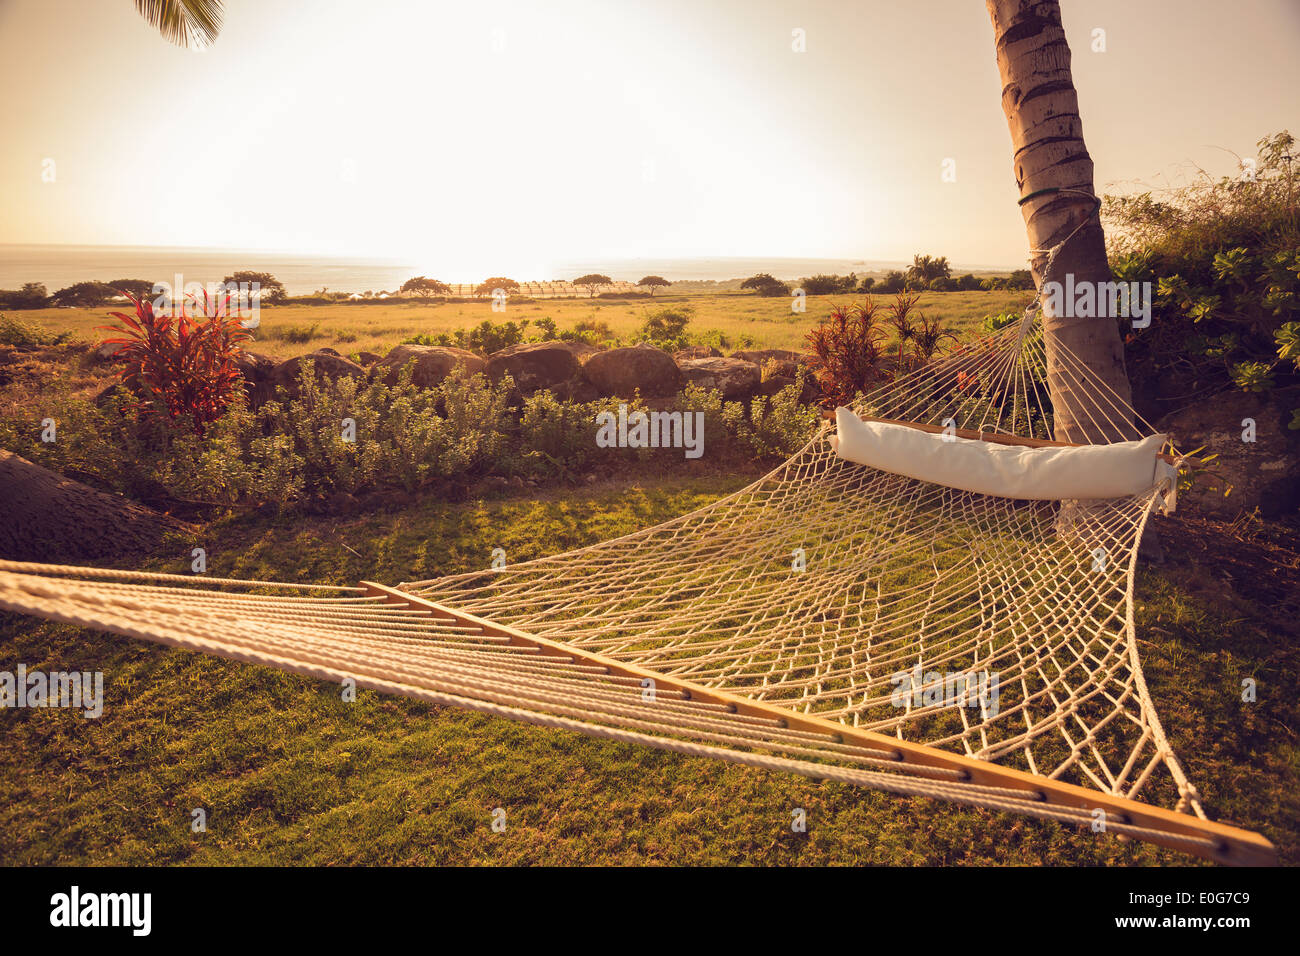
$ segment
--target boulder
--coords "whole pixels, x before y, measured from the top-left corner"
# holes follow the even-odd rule
[[[807,362],[806,357],[794,351],[777,349],[766,349],[764,350],[742,350],[734,352],[731,357],[755,363],[762,369],[771,363],[775,363],[777,375],[793,378],[796,374],[797,366],[802,362]]]
[[[600,347],[586,342],[577,341],[562,343],[567,346],[579,361],[584,364],[593,355],[605,350]]]
[[[396,346],[380,361],[371,368],[371,376],[389,385],[396,384],[402,369],[413,362],[412,383],[421,388],[432,388],[442,383],[456,366],[462,366],[470,375],[484,370],[486,361],[474,353],[460,348],[403,344]]]
[[[277,366],[277,361],[269,356],[249,351],[240,351],[235,359],[235,363],[244,379],[250,407],[257,407],[274,398],[274,390],[273,375]]]
[[[821,383],[811,372],[804,377],[804,382],[800,397],[801,404],[820,404],[824,398],[824,392]]]
[[[367,367],[372,366],[381,361],[383,356],[373,352],[363,351],[358,354],[358,363]]]
[[[318,382],[325,380],[333,382],[343,377],[351,377],[364,380],[366,373],[361,366],[342,357],[332,350],[322,349],[308,355],[292,358],[275,367],[270,376],[271,389],[283,388],[291,398],[299,394],[299,378],[303,362],[313,361]]]
[[[1289,411],[1265,396],[1234,390],[1205,398],[1163,418],[1157,428],[1169,433],[1176,447],[1184,454],[1205,446],[1196,456],[1218,455],[1194,481],[1191,490],[1180,493],[1179,508],[1232,517],[1258,508],[1262,516],[1270,517],[1293,512],[1300,506],[1300,432],[1288,430]],[[1247,419],[1254,423],[1254,442],[1242,439],[1248,432]]]
[[[758,390],[759,395],[767,397],[773,396],[795,382],[796,378],[780,375],[774,375],[762,381]]]
[[[642,397],[664,397],[674,395],[683,385],[683,378],[677,364],[669,354],[653,346],[643,344],[633,347],[615,348],[592,355],[583,367],[583,374],[603,396],[629,397],[638,391]]]
[[[711,346],[696,345],[688,347],[677,351],[673,353],[674,360],[680,363],[682,360],[691,359],[717,357],[722,357],[721,351]]]
[[[822,398],[822,393],[819,383],[812,375],[805,375],[799,397],[799,403],[807,405],[818,404]],[[782,375],[770,376],[761,383],[758,394],[769,397],[774,395],[796,382],[798,378]]]
[[[94,361],[101,363],[105,363],[115,361],[119,358],[118,353],[125,349],[125,345],[118,343],[102,343],[94,349],[93,354]]]
[[[729,358],[716,357],[682,360],[678,365],[686,381],[693,385],[720,392],[724,399],[731,400],[746,398],[758,391],[761,383],[760,367],[756,363],[733,357]]]
[[[486,362],[486,373],[494,382],[509,373],[520,393],[527,394],[543,389],[559,390],[580,375],[581,365],[573,344],[559,341],[547,341],[512,346],[492,354]]]

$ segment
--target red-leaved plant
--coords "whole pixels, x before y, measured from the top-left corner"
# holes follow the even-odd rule
[[[174,420],[188,419],[198,433],[223,414],[238,393],[243,378],[236,361],[241,351],[240,344],[250,336],[240,323],[240,312],[232,306],[229,293],[222,299],[204,294],[201,310],[196,299],[188,309],[182,303],[173,313],[155,310],[151,302],[126,294],[135,307],[134,317],[121,312],[109,313],[123,325],[99,327],[105,331],[120,333],[119,337],[105,339],[104,343],[122,346],[112,358],[123,363],[121,382],[136,399],[135,412],[140,417],[161,413]]]
[[[833,305],[829,318],[806,335],[813,358],[812,366],[822,390],[827,407],[850,404],[856,396],[928,364],[934,357],[945,338],[956,341],[956,336],[945,330],[939,320],[932,320],[916,311],[919,295],[899,293],[894,302],[883,310],[869,295],[861,305]],[[888,337],[887,327],[892,327],[897,339],[891,356],[884,343]]]
[[[869,391],[874,385],[887,380],[888,374],[883,368],[885,329],[875,301],[869,297],[860,305],[833,305],[829,319],[807,333],[807,340],[814,357],[813,368],[828,406],[849,405],[857,394]]]

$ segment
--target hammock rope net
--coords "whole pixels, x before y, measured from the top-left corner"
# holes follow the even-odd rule
[[[358,686],[671,751],[1022,814],[1154,842],[1227,863],[1269,862],[1273,847],[1257,834],[1209,821],[1157,717],[1139,662],[1132,613],[1137,546],[1148,517],[1174,490],[1165,486],[1119,500],[1025,501],[970,493],[848,463],[833,453],[825,423],[801,451],[757,482],[696,512],[622,538],[514,565],[386,587],[272,584],[0,561],[0,607],[332,681],[355,680]],[[1049,390],[1070,395],[1076,426],[1098,443],[1155,431],[1027,314],[1024,322],[938,359],[859,399],[853,412],[1003,441],[1052,443],[1053,417]]]

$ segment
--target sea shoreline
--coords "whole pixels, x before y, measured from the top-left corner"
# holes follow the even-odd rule
[[[635,282],[645,275],[659,275],[675,283],[728,283],[765,271],[786,282],[817,274],[873,274],[907,267],[906,262],[843,258],[731,257],[590,259],[558,262],[550,268],[552,275],[514,275],[504,266],[478,274],[439,274],[437,269],[397,260],[218,249],[133,246],[0,244],[0,289],[16,289],[29,282],[43,283],[50,292],[86,280],[108,282],[125,277],[174,283],[178,275],[186,282],[216,282],[241,269],[275,274],[291,296],[308,296],[322,289],[352,293],[395,291],[407,279],[421,274],[450,283],[479,283],[490,274],[504,274],[523,282],[569,280],[586,273],[608,274],[613,280]],[[953,273],[996,274],[1010,272],[1011,267],[953,265]]]

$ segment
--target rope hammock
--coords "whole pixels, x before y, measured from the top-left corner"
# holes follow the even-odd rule
[[[1168,478],[1139,494],[1105,500],[1025,500],[966,492],[845,461],[834,452],[826,423],[804,448],[778,468],[729,497],[656,527],[578,550],[500,568],[388,586],[328,587],[0,562],[0,608],[333,681],[620,741],[1046,819],[1151,842],[1230,864],[1273,862],[1274,847],[1256,833],[1209,821],[1160,724],[1138,662],[1132,596],[1137,549],[1146,520],[1175,492]],[[1075,421],[1095,444],[1154,430],[1065,347],[1046,339],[1030,308],[1023,322],[906,374],[854,403],[858,416],[1002,444],[1055,447],[1048,378],[1056,395],[1069,395]],[[935,695],[931,675],[974,688],[996,675],[998,694]]]

